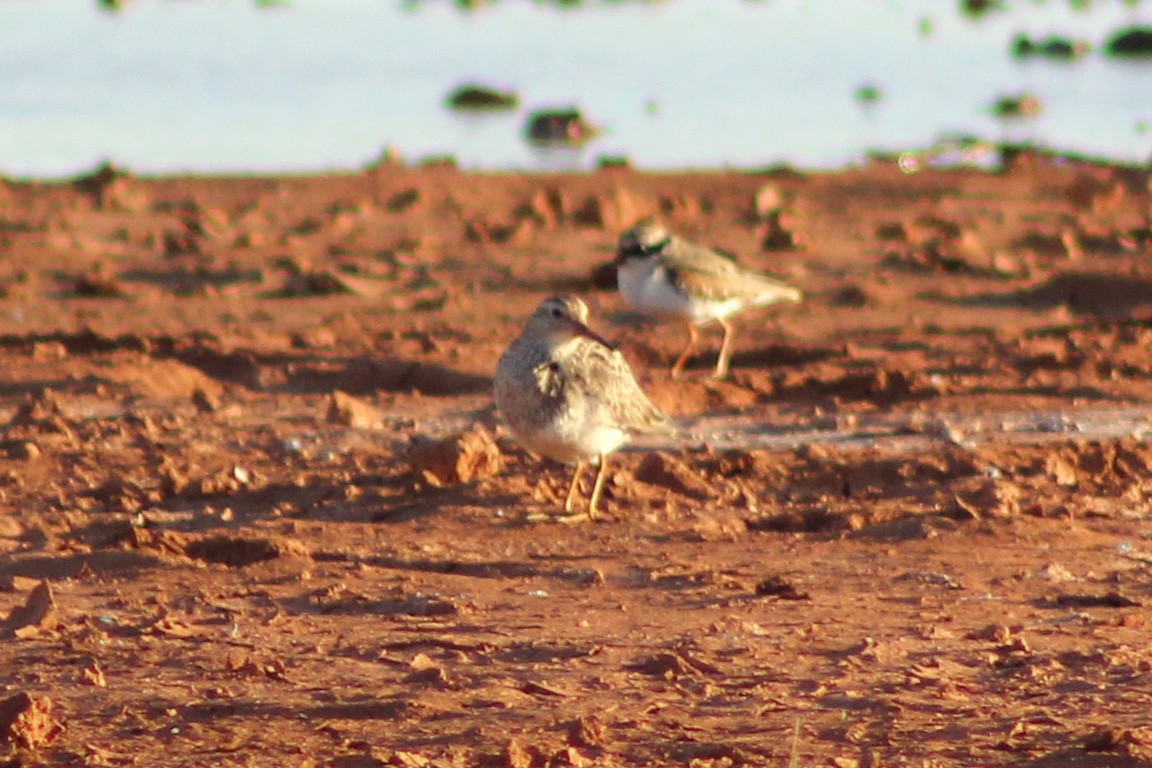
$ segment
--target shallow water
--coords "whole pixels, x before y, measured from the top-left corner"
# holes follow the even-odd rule
[[[942,131],[965,131],[990,139],[1031,140],[1059,149],[1142,163],[1152,155],[1152,63],[1118,63],[1095,52],[1075,63],[1012,59],[1008,49],[1014,34],[1065,34],[1098,45],[1119,26],[1152,20],[1148,4],[1098,3],[1078,12],[1067,2],[1021,3],[974,21],[940,0],[780,0],[670,0],[660,3],[590,3],[576,10],[511,0],[469,13],[444,0],[406,5],[388,0],[293,0],[287,5],[260,9],[251,0],[187,1],[139,0],[115,15],[78,0],[5,0],[0,9],[0,172],[21,176],[69,174],[109,159],[140,172],[219,171],[267,172],[359,167],[392,145],[407,159],[451,153],[470,168],[583,168],[602,155],[625,155],[642,168],[752,167],[784,161],[806,167],[834,167],[860,159],[867,150],[928,146]],[[520,131],[532,108],[578,105],[605,132],[581,151],[541,152],[526,145]],[[462,116],[445,109],[444,98],[458,83],[474,80],[519,91],[522,108],[507,114]],[[1035,92],[1046,106],[1039,118],[1013,124],[996,120],[987,108],[1000,94]],[[881,102],[866,110],[852,96],[866,82],[882,89]]]

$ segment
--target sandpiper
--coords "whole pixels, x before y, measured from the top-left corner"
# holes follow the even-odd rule
[[[727,376],[731,351],[732,326],[728,319],[750,307],[765,306],[783,301],[800,302],[803,293],[785,283],[740,267],[732,259],[717,251],[691,242],[671,234],[661,224],[648,220],[630,228],[620,237],[616,261],[618,287],[625,300],[636,311],[655,317],[680,317],[687,321],[689,336],[688,344],[672,368],[672,377],[678,378],[699,338],[697,326],[714,319],[722,326],[724,334],[714,374],[718,379]]]
[[[576,296],[553,296],[538,305],[520,336],[513,341],[498,362],[494,382],[495,402],[515,438],[532,452],[575,466],[563,509],[571,514],[583,462],[593,459],[599,466],[586,512],[591,520],[596,514],[604,480],[608,454],[620,448],[634,433],[669,433],[673,431],[667,417],[652,403],[640,387],[622,353],[587,327],[588,307]]]

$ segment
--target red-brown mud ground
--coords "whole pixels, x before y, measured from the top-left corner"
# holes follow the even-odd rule
[[[442,165],[289,178],[140,178],[109,172],[63,184],[0,182],[0,765],[340,766],[1152,766],[1151,573],[1152,240],[1148,173],[1021,155],[1004,174],[938,171],[906,176],[885,163],[837,173],[639,173],[621,167],[580,175],[471,174]],[[541,297],[573,291],[590,301],[597,330],[618,341],[654,400],[685,421],[688,437],[615,455],[598,522],[563,522],[552,516],[568,475],[513,445],[491,407],[490,376],[499,354]],[[621,228],[652,213],[684,235],[736,253],[743,264],[781,274],[807,292],[803,305],[741,317],[730,381],[709,380],[718,330],[680,382],[667,377],[685,330],[634,322],[603,271]]]

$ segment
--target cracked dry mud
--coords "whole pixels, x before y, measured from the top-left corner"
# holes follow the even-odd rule
[[[1152,766],[1152,649],[1149,645],[1152,331],[1152,239],[1148,173],[1023,154],[1006,173],[932,172],[907,177],[885,163],[836,173],[639,173],[620,167],[582,175],[485,174],[385,165],[359,173],[277,178],[138,178],[111,169],[67,183],[0,182],[0,761],[3,765],[358,766]],[[591,303],[596,329],[618,342],[656,402],[685,422],[687,438],[639,446],[614,457],[598,523],[554,520],[566,472],[526,454],[507,438],[491,405],[490,374],[501,351],[541,297],[575,291]],[[736,253],[744,265],[781,274],[808,294],[803,305],[742,316],[729,381],[707,379],[720,334],[713,328],[684,381],[667,378],[684,329],[635,322],[611,289],[610,254],[620,228],[653,213],[684,235]]]

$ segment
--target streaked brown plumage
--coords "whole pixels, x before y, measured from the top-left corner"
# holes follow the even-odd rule
[[[587,327],[588,309],[582,300],[573,296],[555,296],[544,300],[533,313],[520,336],[512,342],[498,363],[494,383],[495,401],[512,433],[531,452],[576,466],[565,500],[565,512],[571,512],[583,461],[596,460],[599,466],[587,509],[589,517],[595,517],[604,480],[607,455],[621,447],[635,433],[672,432],[668,419],[644,394],[622,354]]]

